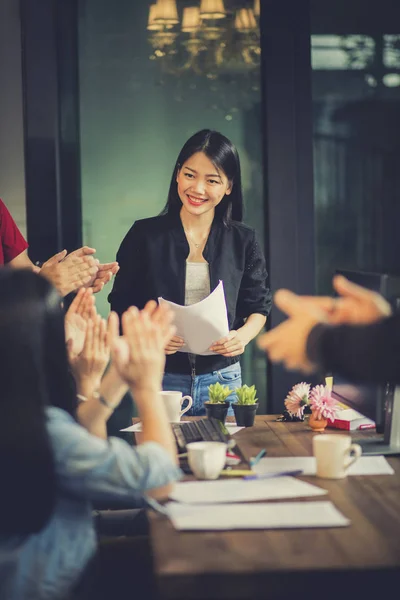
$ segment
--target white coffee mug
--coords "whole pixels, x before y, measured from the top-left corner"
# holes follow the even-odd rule
[[[188,460],[189,465],[194,475],[199,479],[217,479],[226,462],[226,457],[227,445],[222,442],[205,441],[201,442],[194,442],[187,444]]]
[[[179,391],[161,391],[160,394],[165,406],[169,422],[176,422],[180,421],[182,415],[188,411],[192,407],[193,401],[191,396],[187,395],[182,397],[182,393]],[[182,410],[182,405],[185,400],[188,400],[188,405]]]
[[[346,477],[348,469],[362,454],[362,450],[360,445],[352,443],[352,439],[350,435],[317,434],[313,438],[313,453],[316,460],[316,473],[318,477],[332,479],[340,479]]]

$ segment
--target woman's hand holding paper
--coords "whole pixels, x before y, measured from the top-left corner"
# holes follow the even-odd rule
[[[169,341],[165,347],[165,353],[168,355],[176,353],[184,344],[185,343],[183,339],[184,338],[182,338],[178,336],[173,336],[170,341]]]
[[[239,330],[231,330],[228,335],[215,342],[210,346],[209,350],[220,354],[226,357],[230,357],[239,355],[243,353],[247,343],[243,340]]]

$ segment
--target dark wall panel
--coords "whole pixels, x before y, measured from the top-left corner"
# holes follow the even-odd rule
[[[21,0],[22,54],[23,74],[25,154],[27,214],[27,226],[30,245],[30,252],[32,260],[43,260],[63,248],[72,249],[78,245],[81,237],[80,230],[79,136],[78,117],[76,29],[76,1],[62,2],[54,0]]]
[[[282,0],[278,3],[268,0],[262,3],[261,25],[262,39],[262,63],[264,106],[264,145],[266,172],[265,182],[265,193],[267,205],[267,250],[272,291],[284,287],[303,294],[314,293],[314,235],[312,126],[310,44],[309,5],[308,0]],[[302,379],[301,375],[285,371],[282,367],[269,365],[269,413],[282,411],[284,398],[292,385]],[[275,326],[283,320],[283,315],[274,308],[270,320],[270,326]]]

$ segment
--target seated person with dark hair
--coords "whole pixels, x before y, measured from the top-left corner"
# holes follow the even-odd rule
[[[123,337],[119,337],[119,321],[115,312],[109,317],[108,331],[99,317],[88,326],[85,341],[88,360],[90,347],[104,365],[107,355],[107,346],[111,346],[112,366],[97,391],[87,386],[87,398],[81,397],[81,411],[70,385],[63,315],[60,297],[47,280],[29,271],[1,269],[0,274],[0,362],[1,396],[0,470],[2,474],[2,491],[0,495],[0,598],[10,600],[47,600],[77,597],[78,587],[96,555],[96,538],[92,518],[92,502],[97,501],[112,501],[139,506],[156,498],[166,498],[181,473],[177,466],[176,444],[159,394],[165,362],[164,347],[175,332],[170,311],[152,306],[140,312],[132,306],[122,317]],[[106,422],[125,390],[127,385],[130,389],[142,421],[142,443],[132,450],[124,441],[114,438],[106,439]],[[98,568],[94,580],[100,590],[102,576],[106,585],[119,574],[113,569]],[[129,555],[132,565],[127,574],[136,582],[135,557]],[[99,374],[89,363],[87,373]],[[76,422],[75,414],[85,424],[86,429]]]

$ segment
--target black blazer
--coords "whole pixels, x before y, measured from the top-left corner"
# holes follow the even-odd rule
[[[113,289],[108,297],[112,309],[120,315],[130,306],[134,305],[141,309],[148,300],[161,296],[165,299],[183,305],[185,296],[186,259],[189,253],[189,247],[179,215],[166,215],[136,221],[122,242],[117,255],[120,269],[115,278]],[[221,279],[223,281],[227,307],[229,328],[236,329],[242,326],[246,318],[254,312],[267,316],[271,307],[271,294],[266,284],[267,276],[264,257],[256,239],[255,230],[241,223],[233,221],[228,228],[220,220],[214,219],[203,254],[209,264],[210,280],[210,287],[213,291]],[[220,355],[211,356],[196,356],[196,374],[206,373],[221,369],[239,360],[239,357],[224,357]],[[183,373],[190,373],[191,369],[188,354],[179,352],[166,357],[166,372]]]

